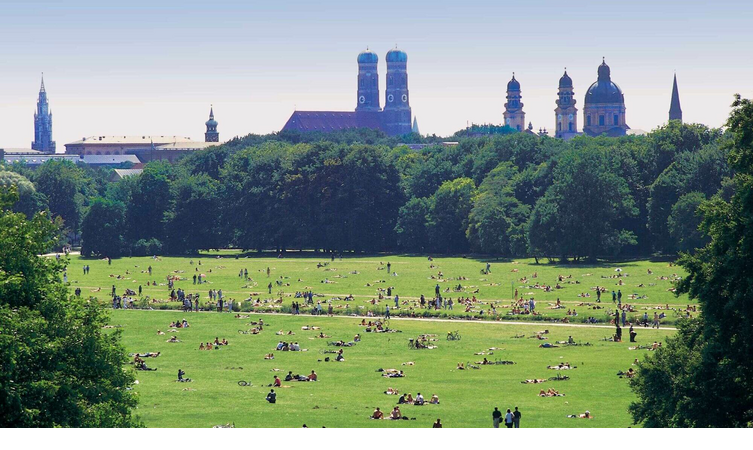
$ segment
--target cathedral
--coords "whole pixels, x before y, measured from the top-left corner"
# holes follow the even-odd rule
[[[589,88],[585,96],[583,114],[584,112],[584,134],[591,136],[598,136],[604,134],[611,137],[624,136],[630,128],[626,123],[625,116],[625,105],[623,92],[611,79],[610,67],[603,61],[597,70],[598,78]]]
[[[367,49],[359,54],[357,58],[358,65],[356,107],[354,111],[295,111],[284,126],[282,131],[290,130],[305,132],[313,131],[326,132],[348,129],[365,128],[378,129],[389,135],[404,135],[418,129],[417,122],[412,125],[409,98],[407,66],[407,54],[395,47],[386,54],[387,69],[384,108],[380,104],[380,97],[377,54]]]
[[[56,145],[52,138],[52,114],[50,110],[44,83],[43,75],[37,103],[37,109],[34,115],[34,140],[31,145],[31,149],[44,153],[50,153],[54,154],[56,149]]]

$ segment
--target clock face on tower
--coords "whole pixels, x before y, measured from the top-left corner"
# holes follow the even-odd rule
[[[364,104],[366,100],[364,96],[360,96],[358,100],[360,104]]]
[[[390,103],[394,101],[394,98],[392,94],[389,94],[387,98]]]
[[[403,94],[401,98],[403,103],[407,102],[408,98],[406,94]]]

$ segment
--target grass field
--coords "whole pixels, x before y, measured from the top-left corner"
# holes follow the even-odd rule
[[[422,293],[428,299],[433,298],[435,286],[439,284],[443,297],[454,298],[454,311],[441,311],[442,315],[489,317],[490,306],[495,304],[498,319],[562,319],[570,308],[579,312],[571,321],[582,321],[591,315],[603,323],[611,320],[607,313],[615,311],[611,299],[611,290],[622,290],[622,302],[634,305],[636,312],[628,316],[628,321],[648,310],[651,318],[656,307],[670,305],[665,323],[672,323],[689,302],[686,296],[677,297],[671,292],[673,280],[684,275],[682,268],[663,262],[635,261],[589,265],[534,264],[533,260],[499,262],[491,259],[491,274],[481,274],[487,260],[460,258],[434,258],[403,256],[348,257],[331,261],[325,257],[290,257],[286,258],[244,257],[232,252],[221,252],[216,254],[190,257],[124,258],[113,260],[110,266],[106,261],[72,256],[67,276],[72,290],[80,286],[83,295],[93,295],[107,301],[113,284],[121,295],[127,287],[137,292],[140,284],[151,308],[179,307],[175,302],[170,303],[166,279],[168,275],[181,277],[174,287],[202,295],[202,306],[208,301],[208,289],[222,289],[225,296],[241,303],[244,310],[266,311],[283,310],[293,302],[296,291],[314,290],[316,300],[326,304],[331,301],[336,313],[364,313],[370,309],[381,314],[389,303],[393,315],[423,313],[417,302]],[[527,299],[536,298],[538,317],[508,315],[514,290]],[[378,300],[379,291],[389,288],[401,298],[400,308],[395,311],[393,298]],[[456,303],[460,296],[479,299],[468,314]],[[596,285],[607,288],[600,305],[596,303]],[[205,274],[206,284],[193,285],[193,274]],[[562,301],[563,309],[550,309],[558,297]],[[242,269],[247,269],[249,280],[237,276]],[[83,275],[83,265],[91,266],[89,275]],[[392,276],[385,270],[388,262],[391,266]],[[549,293],[540,287],[546,285],[552,288]],[[269,282],[273,283],[272,295],[268,290]],[[250,302],[249,297],[258,303],[256,307]],[[352,294],[355,300],[343,300]],[[155,281],[158,286],[146,285]],[[146,271],[150,265],[152,276]]]
[[[391,319],[390,327],[402,333],[366,333],[357,318],[297,316],[273,314],[236,318],[235,314],[116,310],[112,314],[112,324],[122,327],[124,344],[128,352],[163,352],[158,358],[145,358],[148,365],[159,370],[150,372],[136,371],[139,406],[136,412],[149,427],[206,427],[233,422],[238,427],[360,427],[428,427],[439,417],[447,427],[490,427],[492,408],[520,407],[523,427],[623,427],[632,425],[626,408],[634,398],[625,379],[616,375],[619,370],[627,370],[635,359],[645,357],[647,350],[628,350],[630,344],[601,341],[612,333],[612,328],[555,324],[456,322],[419,319]],[[403,414],[417,420],[379,421],[368,418],[376,406],[388,414],[399,398],[382,393],[389,387],[424,396],[439,395],[440,405],[402,406]],[[283,378],[287,371],[306,375],[315,369],[319,382],[284,382],[274,406],[264,401],[275,374]],[[344,350],[345,362],[324,362],[323,351],[337,348],[326,344],[337,339],[348,341],[358,332],[363,340],[355,346]],[[564,340],[571,336],[580,343],[589,342],[593,345],[539,349],[539,340],[528,337],[543,329],[549,329],[548,342]],[[456,370],[457,364],[479,361],[485,357],[473,354],[496,347],[488,360],[511,360],[517,364],[484,366],[479,369]],[[521,380],[551,377],[559,373],[546,367],[566,361],[578,368],[561,372],[571,377],[569,381],[550,381],[540,384],[521,384]],[[437,334],[436,350],[409,350],[407,340],[423,334]],[[192,326],[175,333],[182,343],[166,343],[171,334],[157,336],[157,330],[166,330],[170,322],[186,318]],[[264,355],[273,350],[280,339],[299,342],[306,352],[274,352],[275,360],[264,360]],[[645,344],[664,339],[672,330],[639,329],[638,343]],[[268,324],[260,335],[240,335],[237,330],[249,328],[248,322],[262,318]],[[199,342],[227,338],[230,344],[213,351],[198,351]],[[399,379],[382,378],[377,368],[403,369],[407,377]],[[537,396],[540,389],[552,387],[566,396],[545,398]],[[316,331],[301,331],[302,325],[316,325],[331,338],[316,338]],[[593,420],[565,418],[569,414],[579,414],[587,410],[594,416]],[[446,334],[449,330],[460,330],[462,340],[446,341]],[[184,370],[192,383],[176,383],[178,369]],[[294,331],[294,336],[276,336],[277,330]],[[250,381],[254,386],[239,387],[239,380]],[[410,361],[416,365],[401,365]]]

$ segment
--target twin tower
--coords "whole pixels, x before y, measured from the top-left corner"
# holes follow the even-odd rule
[[[380,97],[377,54],[367,49],[358,55],[357,103],[355,111],[295,111],[281,131],[306,132],[329,132],[341,130],[363,128],[378,129],[392,136],[405,135],[418,130],[412,127],[411,120],[412,115],[409,100],[407,65],[407,54],[396,48],[386,53],[387,72],[384,109],[380,104]]]
[[[401,50],[393,49],[386,54],[387,72],[384,110],[380,106],[380,96],[378,70],[378,55],[368,49],[357,56],[358,68],[358,81],[356,114],[360,116],[367,116],[373,114],[379,114],[383,131],[390,135],[403,135],[411,132],[411,110],[409,100],[407,65],[407,54]]]

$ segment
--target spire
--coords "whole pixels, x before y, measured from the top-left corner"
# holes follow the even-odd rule
[[[414,115],[414,119],[411,132],[419,135],[420,133],[418,125],[417,119]]]
[[[41,83],[40,92],[40,93],[45,92],[46,92],[44,82],[44,75],[42,71]]]
[[[213,109],[213,105],[210,105],[210,113],[209,117],[211,121],[212,120],[214,119]]]
[[[682,121],[682,112],[680,104],[679,94],[677,85],[676,72],[674,77],[670,108],[669,113],[669,120],[677,120]]]

